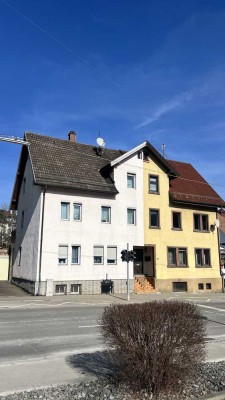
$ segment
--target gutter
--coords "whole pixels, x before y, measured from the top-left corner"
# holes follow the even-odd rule
[[[38,290],[36,294],[37,296],[40,295],[40,290],[41,278],[42,260],[42,256],[43,238],[43,232],[44,220],[45,202],[45,196],[47,188],[47,186],[46,184],[43,190],[43,194],[42,209],[41,227],[40,247],[39,258],[39,267],[38,284]]]

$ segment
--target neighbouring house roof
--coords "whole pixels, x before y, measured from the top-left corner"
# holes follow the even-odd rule
[[[178,202],[196,204],[217,207],[225,207],[225,202],[206,181],[195,169],[191,164],[177,161],[167,160],[170,165],[179,173],[178,177],[170,181],[170,196],[173,201]]]

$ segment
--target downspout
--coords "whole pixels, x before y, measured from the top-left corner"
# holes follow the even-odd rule
[[[219,270],[222,280],[222,291],[224,294],[224,277],[225,276],[221,275],[221,260],[220,245],[220,225],[218,225],[217,228],[217,234],[218,246],[219,262]],[[216,217],[218,220],[219,222],[218,215],[218,210],[216,213]]]
[[[47,188],[47,185],[45,185],[43,192],[42,210],[41,227],[40,245],[39,262],[39,271],[38,286],[38,290],[36,294],[36,295],[40,295],[40,291],[41,277],[42,259],[42,255],[43,239],[43,233],[44,219],[45,201],[45,196]]]

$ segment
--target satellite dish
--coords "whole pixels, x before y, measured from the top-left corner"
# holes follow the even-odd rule
[[[105,145],[105,141],[100,137],[98,137],[96,141],[99,146],[100,147],[104,147]]]

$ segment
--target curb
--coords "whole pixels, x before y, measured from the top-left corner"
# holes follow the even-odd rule
[[[217,394],[215,393],[207,396],[207,397],[195,399],[193,400],[201,400],[199,399],[206,400],[225,400],[225,391],[222,391]]]

